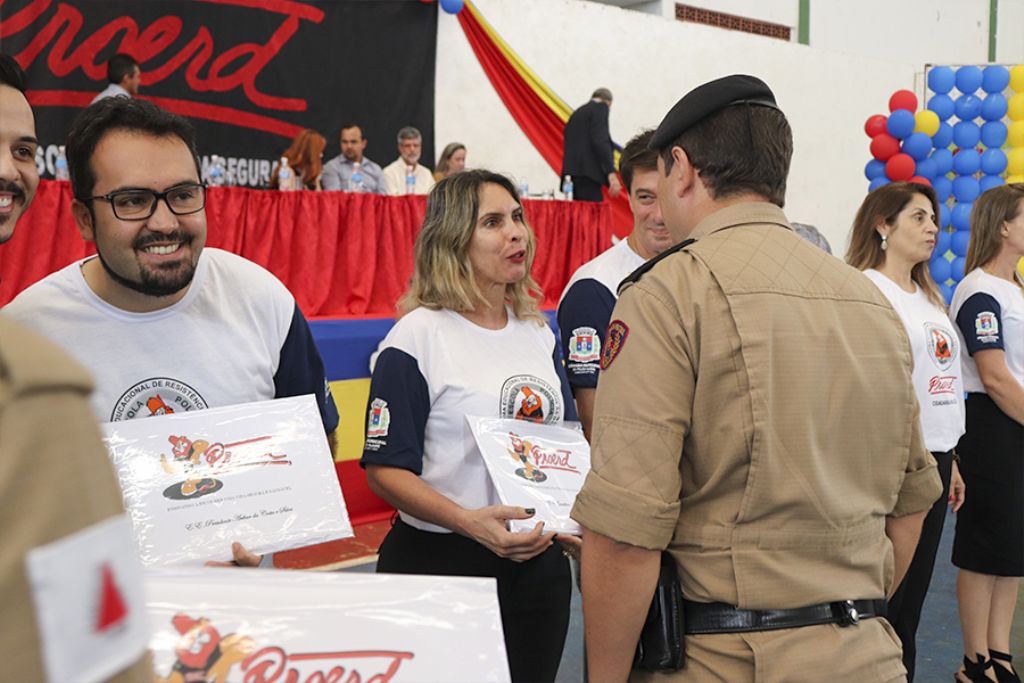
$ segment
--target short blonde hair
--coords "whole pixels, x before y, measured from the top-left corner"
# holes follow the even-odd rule
[[[485,184],[496,184],[506,190],[517,203],[520,199],[512,182],[504,176],[489,171],[477,169],[459,173],[439,181],[428,195],[425,219],[414,246],[414,272],[408,289],[399,302],[399,316],[422,306],[433,310],[446,309],[458,312],[470,312],[487,303],[476,282],[469,256],[469,246],[476,227],[480,202],[480,191]],[[536,251],[536,241],[532,230],[523,220],[526,227],[526,275],[522,280],[507,285],[505,300],[517,318],[533,320],[542,325],[547,323],[538,306],[541,290],[530,274]]]
[[[998,255],[1003,243],[1001,232],[1003,223],[1014,220],[1022,210],[1024,195],[1024,182],[994,187],[980,195],[973,205],[970,220],[970,238],[965,263],[965,273],[985,265]]]

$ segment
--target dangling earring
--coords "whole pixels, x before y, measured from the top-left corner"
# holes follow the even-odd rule
[[[887,236],[883,234],[881,236],[881,244],[880,246],[882,251],[886,251],[887,249]]]

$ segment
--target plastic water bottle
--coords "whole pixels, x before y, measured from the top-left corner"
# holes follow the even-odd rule
[[[218,155],[211,156],[208,178],[208,184],[211,186],[223,186],[225,182],[225,171],[223,158]]]
[[[68,164],[65,152],[65,145],[58,146],[58,154],[54,164],[54,176],[56,180],[69,180],[69,175]]]
[[[572,177],[568,175],[563,178],[563,188],[564,197],[566,201],[573,201],[573,184],[571,178]]]
[[[358,162],[353,163],[353,168],[349,184],[349,191],[359,193],[365,192],[365,187],[363,181],[363,175],[361,169],[361,164]]]
[[[521,178],[518,184],[517,189],[519,195],[521,200],[528,197],[529,191],[529,184],[525,178]]]
[[[278,173],[279,189],[282,191],[293,191],[295,188],[295,175],[289,164],[288,159],[282,156],[280,159]]]
[[[416,178],[416,166],[412,165],[408,165],[406,173],[406,194],[415,194]]]

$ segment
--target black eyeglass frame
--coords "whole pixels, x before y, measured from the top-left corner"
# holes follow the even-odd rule
[[[149,219],[155,212],[159,201],[163,200],[173,214],[180,216],[194,214],[204,209],[207,197],[207,182],[187,182],[173,186],[162,192],[158,192],[144,188],[116,190],[105,195],[88,197],[88,201],[102,200],[109,203],[116,218],[127,221],[139,221]],[[147,193],[153,197],[149,211],[145,216],[127,217],[121,217],[118,213],[114,201],[117,197],[132,193]],[[183,188],[200,187],[202,194],[202,203],[198,208],[184,212],[176,210],[167,198],[170,194]]]

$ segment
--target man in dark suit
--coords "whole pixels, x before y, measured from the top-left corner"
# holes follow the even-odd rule
[[[622,188],[615,171],[612,141],[609,132],[608,118],[613,95],[607,88],[599,88],[593,92],[591,101],[578,108],[570,117],[564,128],[564,146],[561,177],[571,176],[573,186],[573,199],[587,201],[602,201],[601,186],[609,186],[609,195],[616,196]]]

